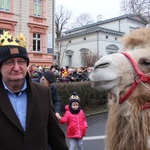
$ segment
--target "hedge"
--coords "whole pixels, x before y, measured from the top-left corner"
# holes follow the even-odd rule
[[[83,82],[79,82],[63,83],[56,83],[55,85],[57,86],[59,95],[60,97],[62,108],[63,112],[64,110],[64,106],[68,104],[69,102],[69,98],[72,93],[72,92],[76,91],[77,92],[80,99],[82,109],[93,108],[93,109],[101,105],[106,105],[107,101],[107,92],[103,91],[99,91],[91,87],[91,85],[89,81],[85,81]]]

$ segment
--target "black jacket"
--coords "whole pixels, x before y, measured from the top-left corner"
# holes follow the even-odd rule
[[[58,91],[56,86],[52,84],[51,86],[52,100],[54,107],[56,113],[57,111],[60,115],[61,111],[61,105],[60,98],[58,94]]]

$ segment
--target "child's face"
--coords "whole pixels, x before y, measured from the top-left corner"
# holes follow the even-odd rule
[[[79,106],[79,103],[77,102],[73,102],[71,105],[72,109],[77,110]]]

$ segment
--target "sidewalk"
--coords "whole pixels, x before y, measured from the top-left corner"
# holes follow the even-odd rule
[[[108,113],[108,110],[104,110],[100,111],[88,113],[85,113],[85,115],[86,117],[96,115],[106,113]]]
[[[97,108],[89,109],[91,110],[87,110],[83,111],[85,112],[85,115],[86,117],[100,114],[107,113],[108,113],[108,110],[106,104],[105,106],[101,106]]]

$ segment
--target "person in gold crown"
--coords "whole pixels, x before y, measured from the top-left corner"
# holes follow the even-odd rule
[[[32,82],[27,72],[27,67],[29,64],[29,59],[27,55],[27,51],[24,45],[24,39],[22,33],[20,39],[12,37],[7,31],[0,38],[0,100],[0,150],[11,150],[9,149],[18,150],[49,150],[49,144],[52,150],[69,150],[65,141],[65,136],[63,132],[59,126],[57,119],[55,116],[54,109],[52,105],[52,100],[50,100],[51,94],[49,88],[36,82]],[[21,46],[19,44],[21,40]]]

